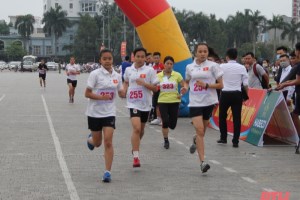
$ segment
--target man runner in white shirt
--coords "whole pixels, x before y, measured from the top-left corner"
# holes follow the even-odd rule
[[[139,153],[140,143],[144,133],[145,123],[147,122],[148,118],[152,105],[152,96],[151,91],[156,91],[157,89],[158,80],[156,76],[156,72],[151,68],[145,65],[147,50],[143,48],[138,48],[133,51],[135,63],[130,67],[126,68],[124,76],[124,84],[123,82],[124,89],[127,93],[127,107],[129,107],[132,126],[133,129],[131,138],[132,148],[133,157],[134,157],[133,163],[133,167],[140,167]]]

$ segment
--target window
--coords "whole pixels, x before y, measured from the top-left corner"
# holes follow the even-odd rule
[[[40,55],[41,53],[41,47],[39,46],[33,46],[33,55]]]
[[[73,3],[70,3],[69,6],[70,9],[73,9]]]
[[[51,55],[52,53],[52,47],[50,46],[46,46],[46,55]]]
[[[4,49],[4,42],[0,40],[0,51],[3,51]]]
[[[73,39],[73,35],[70,35],[70,41],[74,40]]]
[[[55,3],[55,8],[56,8],[60,5],[58,3]]]
[[[59,47],[56,47],[56,53],[60,52],[59,51]]]
[[[95,12],[96,11],[96,7],[95,3],[82,3],[81,6],[81,11],[84,12]]]

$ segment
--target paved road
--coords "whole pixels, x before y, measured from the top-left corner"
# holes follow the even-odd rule
[[[259,148],[244,142],[240,142],[240,148],[234,149],[230,144],[224,145],[216,145],[219,134],[216,130],[208,129],[206,137],[206,157],[212,168],[205,174],[201,173],[197,155],[190,155],[188,149],[194,131],[189,118],[180,118],[176,130],[170,133],[171,145],[169,150],[165,150],[162,146],[162,138],[159,126],[147,126],[141,149],[141,169],[133,169],[130,142],[131,128],[124,100],[118,99],[118,108],[117,127],[114,137],[115,154],[112,172],[112,181],[109,185],[101,182],[104,167],[103,148],[97,149],[90,153],[86,146],[86,138],[88,134],[86,118],[84,114],[87,101],[83,95],[88,74],[80,74],[74,104],[68,104],[66,79],[64,75],[53,72],[47,73],[47,89],[40,89],[36,73],[0,72],[0,79],[0,178],[0,199],[84,199],[120,199],[141,200],[164,199],[239,200],[259,200],[263,191],[272,191],[289,192],[291,200],[300,200],[300,194],[300,156],[295,154],[293,146],[283,147],[276,146]]]

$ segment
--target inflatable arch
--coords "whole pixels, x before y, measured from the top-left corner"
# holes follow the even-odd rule
[[[129,19],[136,29],[139,36],[141,40],[143,46],[150,52],[159,51],[163,58],[168,55],[172,56],[175,60],[174,70],[182,74],[183,78],[185,75],[185,69],[186,65],[192,62],[192,57],[190,52],[177,21],[172,9],[168,3],[164,0],[157,0],[153,1],[145,0],[115,0],[115,2],[124,13]],[[182,100],[182,103],[180,107],[180,115],[183,116],[187,115],[188,111],[187,107],[188,99],[187,95],[185,95]]]

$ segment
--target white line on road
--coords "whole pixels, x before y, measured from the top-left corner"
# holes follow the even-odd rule
[[[217,165],[221,165],[221,163],[215,160],[209,160],[209,162],[210,162]]]
[[[57,158],[59,162],[62,173],[66,184],[68,189],[71,200],[78,200],[80,199],[78,195],[77,191],[75,187],[70,174],[63,154],[62,151],[58,136],[57,135],[54,128],[51,117],[49,113],[47,104],[43,95],[41,95],[43,103],[47,118],[49,126],[54,144],[56,151]]]
[[[225,167],[224,168],[225,170],[232,173],[237,173],[237,171],[231,168]]]
[[[258,183],[256,181],[248,177],[241,177],[242,179],[250,183]]]
[[[0,99],[1,102],[5,97],[7,95],[3,94]]]
[[[185,145],[180,141],[176,140],[177,143],[181,145]]]
[[[264,191],[270,192],[274,192],[274,190],[270,188],[263,188]]]

